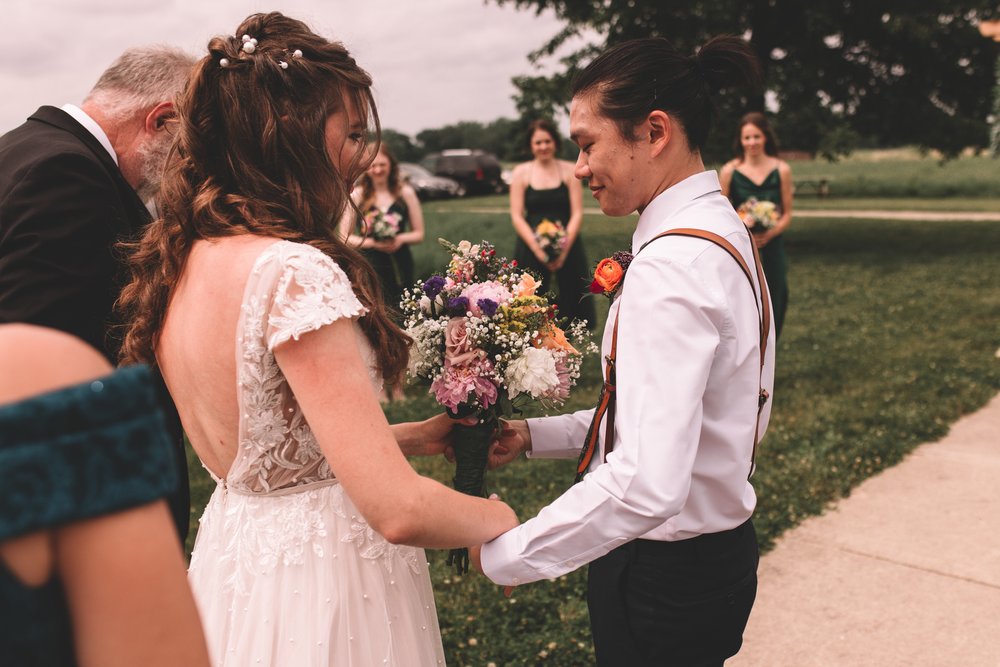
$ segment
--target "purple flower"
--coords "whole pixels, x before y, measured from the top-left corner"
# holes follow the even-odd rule
[[[458,297],[449,298],[447,305],[450,312],[451,310],[454,314],[463,315],[469,310],[469,299],[463,295]]]
[[[433,275],[424,282],[422,288],[425,294],[432,299],[437,296],[441,292],[445,285],[445,279],[441,276],[437,275]]]
[[[627,270],[633,258],[632,254],[626,251],[618,251],[610,257],[614,260],[621,266],[623,274]]]
[[[485,317],[493,317],[498,309],[498,303],[489,298],[485,298],[477,300],[477,306]]]

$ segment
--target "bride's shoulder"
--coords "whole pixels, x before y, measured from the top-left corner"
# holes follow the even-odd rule
[[[323,285],[327,288],[344,288],[348,291],[354,290],[347,274],[335,260],[318,248],[309,244],[286,240],[281,240],[263,250],[254,265],[253,272],[262,278],[270,273],[280,289],[290,281],[302,286],[310,285],[317,286]]]

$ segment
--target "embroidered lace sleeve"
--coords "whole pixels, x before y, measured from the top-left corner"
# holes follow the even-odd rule
[[[288,244],[292,250],[285,254],[282,270],[275,287],[272,304],[267,320],[265,335],[268,351],[272,351],[281,344],[345,317],[352,318],[363,315],[366,311],[355,294],[345,273],[333,260],[316,248],[300,244]]]

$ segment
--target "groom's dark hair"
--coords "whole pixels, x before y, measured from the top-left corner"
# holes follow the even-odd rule
[[[351,203],[349,189],[371,161],[374,153],[364,149],[370,132],[377,147],[380,131],[370,78],[343,45],[315,34],[302,22],[274,12],[251,15],[238,26],[234,35],[216,37],[209,42],[207,55],[197,64],[190,84],[178,103],[178,135],[157,204],[163,217],[148,226],[140,242],[130,247],[132,276],[119,301],[129,326],[123,348],[124,361],[155,363],[154,349],[167,304],[194,241],[248,233],[311,244],[329,255],[344,270],[368,314],[359,321],[375,350],[384,379],[394,383],[406,368],[409,339],[389,317],[381,298],[377,276],[362,256],[339,239],[336,225]],[[343,141],[357,141],[359,149],[349,163],[339,170],[329,156],[326,140],[327,121],[335,112],[353,110],[365,121],[365,128],[345,129]]]
[[[616,122],[621,136],[633,142],[635,126],[654,110],[661,110],[679,121],[683,127],[691,150],[698,151],[705,145],[714,112],[713,97],[721,90],[747,85],[760,85],[762,69],[748,42],[733,36],[718,36],[705,43],[694,56],[684,56],[663,38],[636,39],[624,42],[601,54],[576,76],[571,86],[572,97],[594,94],[600,114]]]

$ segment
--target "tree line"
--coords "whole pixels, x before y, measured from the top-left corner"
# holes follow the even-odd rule
[[[915,145],[953,156],[968,147],[983,149],[989,145],[992,115],[1000,106],[1000,45],[979,34],[979,22],[1000,16],[997,0],[693,0],[689,2],[638,2],[634,0],[492,0],[497,3],[537,12],[552,11],[564,21],[564,28],[529,56],[536,65],[557,53],[574,35],[601,34],[604,40],[559,57],[562,69],[551,75],[515,77],[517,119],[500,118],[490,123],[462,122],[420,132],[414,139],[386,129],[385,140],[403,159],[414,160],[429,152],[458,147],[484,149],[510,161],[528,158],[524,135],[528,122],[539,117],[556,117],[567,112],[569,83],[576,72],[603,49],[631,38],[658,36],[670,40],[682,52],[691,53],[714,34],[738,34],[749,40],[765,71],[765,88],[757,91],[735,90],[724,96],[717,109],[716,128],[705,150],[706,161],[719,163],[732,155],[737,118],[749,110],[769,111],[783,147],[833,159],[856,148]],[[564,145],[565,157],[573,157],[572,147]]]

